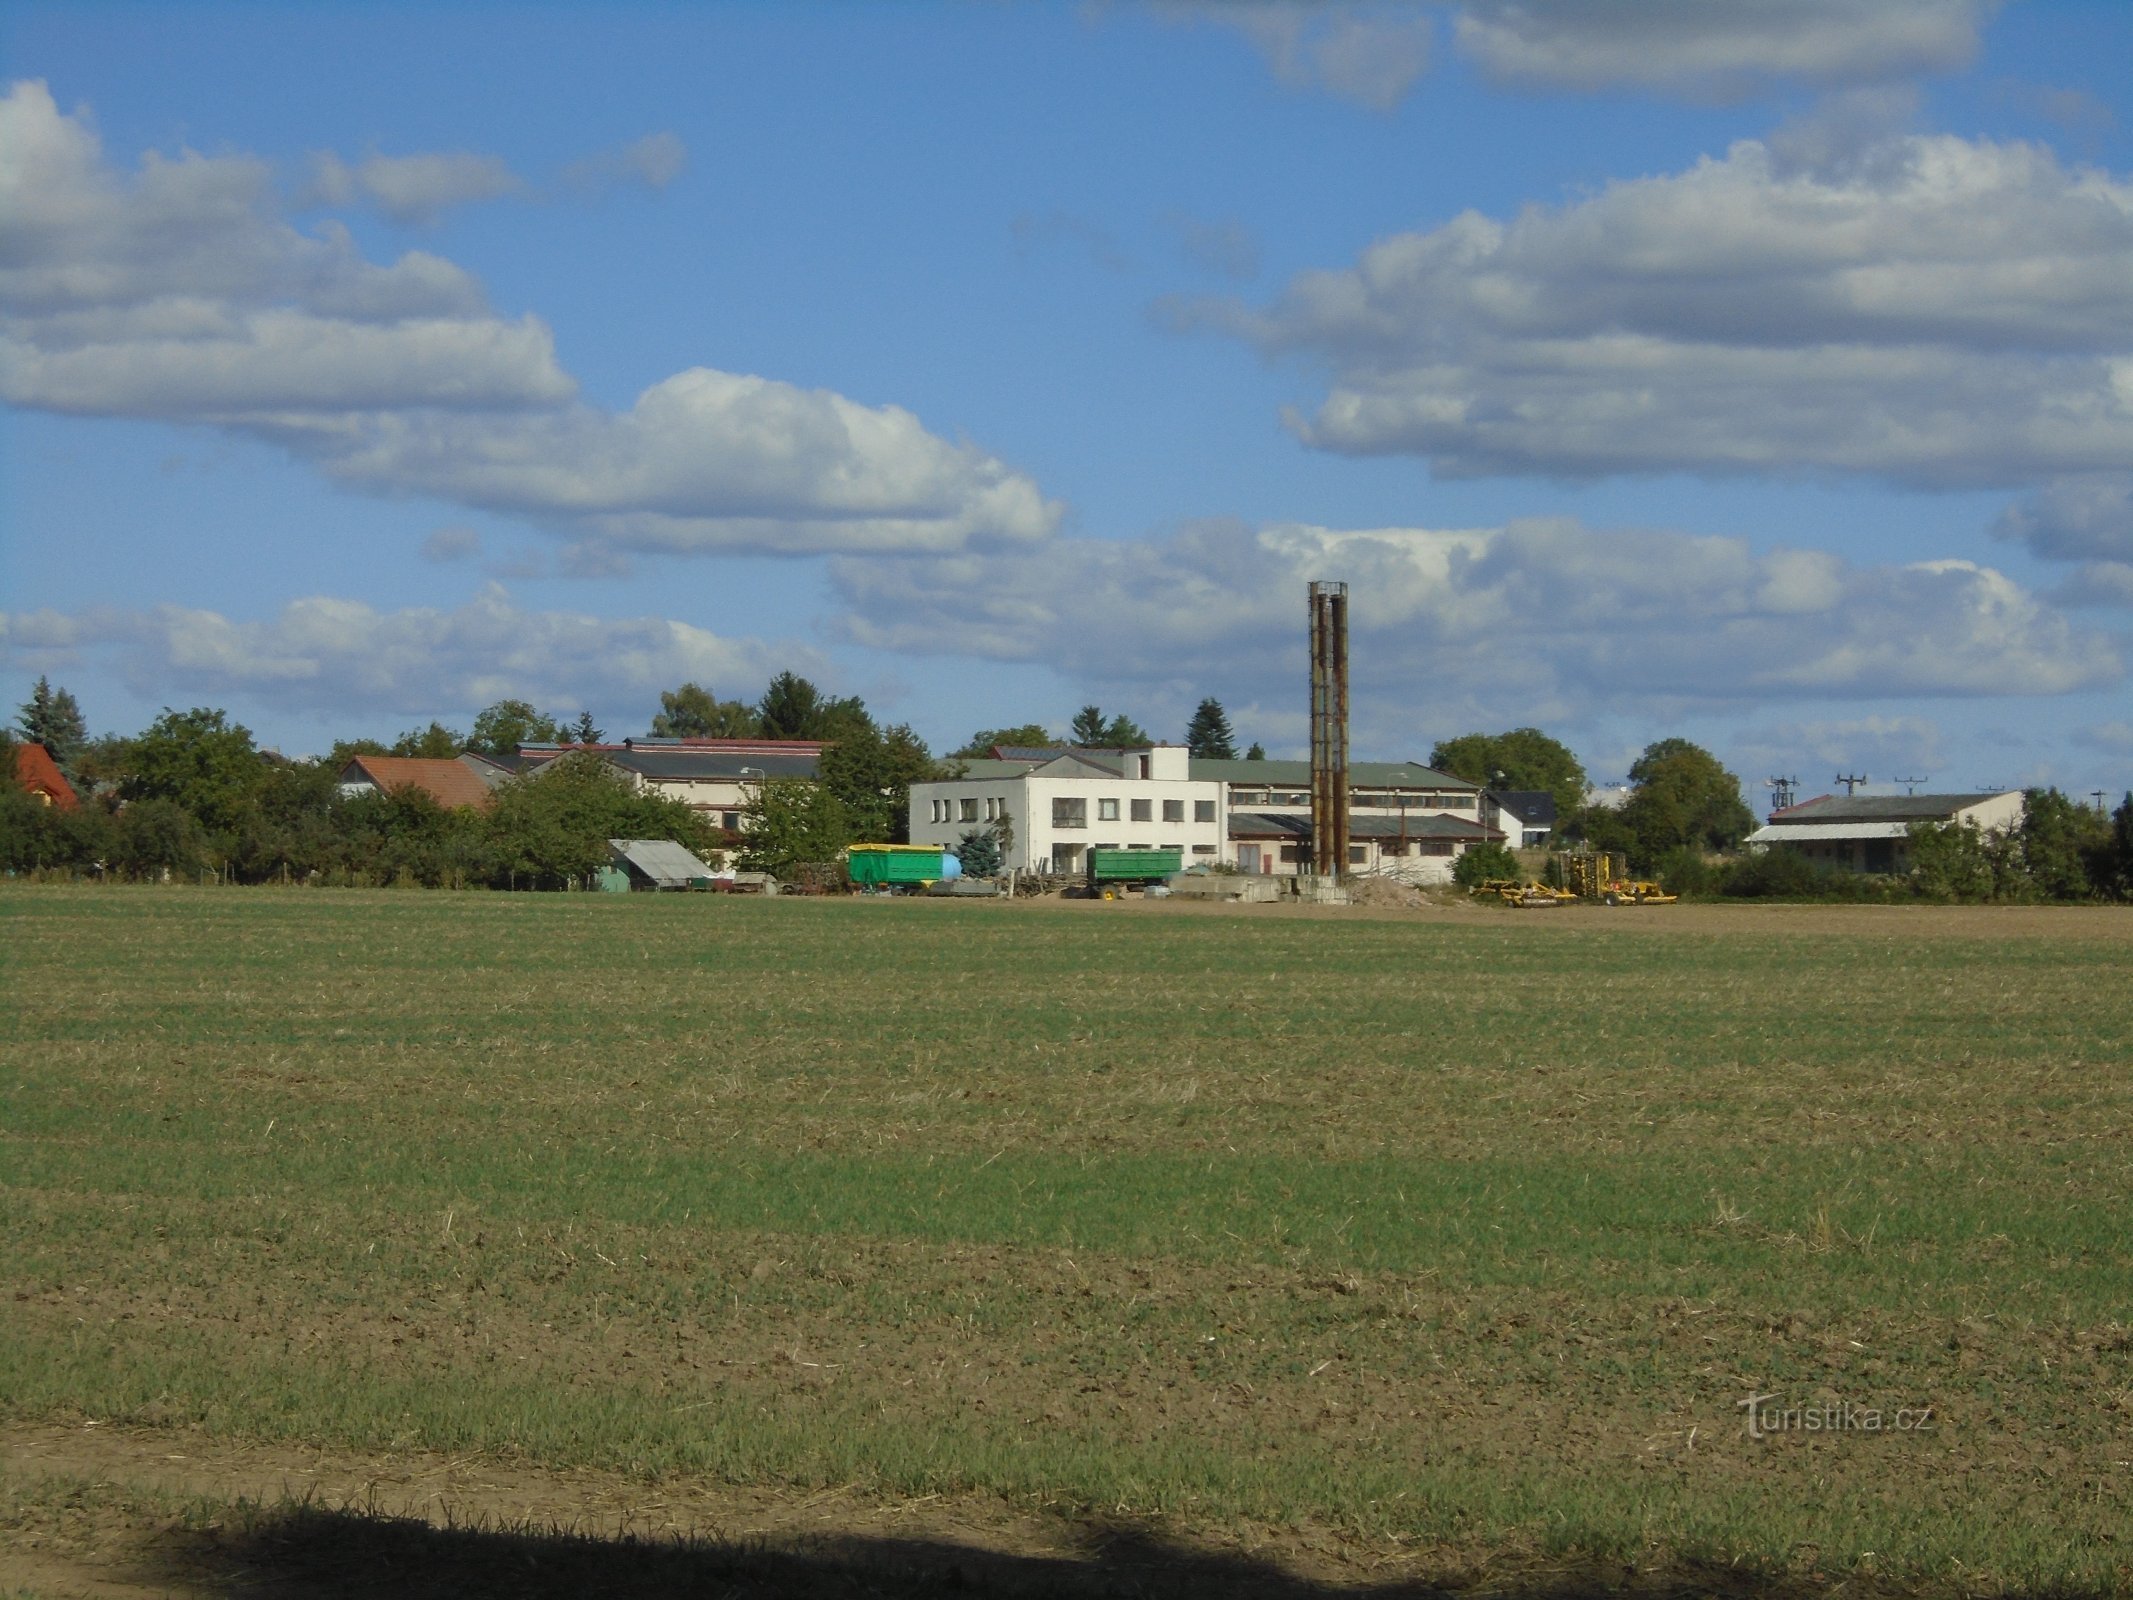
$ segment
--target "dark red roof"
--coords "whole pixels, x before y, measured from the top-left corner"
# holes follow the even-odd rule
[[[30,742],[15,744],[15,770],[17,781],[31,793],[40,796],[46,803],[70,810],[78,807],[80,799],[43,743]]]
[[[477,772],[457,758],[423,758],[363,755],[350,758],[340,774],[341,783],[353,783],[366,779],[384,793],[411,787],[427,793],[446,809],[468,807],[485,811],[491,803],[491,790]]]

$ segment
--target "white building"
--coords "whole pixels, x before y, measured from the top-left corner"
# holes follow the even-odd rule
[[[1910,870],[1909,829],[1914,823],[1963,824],[1987,832],[2004,832],[2020,825],[2026,808],[2022,790],[1993,793],[1885,796],[1822,796],[1770,813],[1767,825],[1748,835],[1748,846],[1786,848],[1824,867],[1875,874],[1900,874]]]
[[[961,777],[911,785],[909,838],[913,844],[955,846],[971,828],[1002,826],[1008,840],[1004,868],[1072,873],[1084,870],[1089,848],[1178,848],[1185,866],[1223,860],[1227,821],[1222,783],[1190,776],[1187,750],[1175,745],[1117,751],[1069,750],[1023,759],[978,759],[963,762]]]
[[[1414,762],[1357,762],[1350,765],[1349,859],[1339,870],[1420,885],[1449,883],[1455,859],[1477,843],[1504,842],[1505,832],[1484,815],[1480,786]],[[1192,776],[1220,781],[1226,793],[1228,860],[1247,873],[1290,875],[1310,872],[1310,766],[1302,760],[1198,760],[1190,763]]]

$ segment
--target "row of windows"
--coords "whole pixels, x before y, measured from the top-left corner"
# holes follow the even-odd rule
[[[983,813],[980,817],[980,799],[967,797],[958,799],[936,799],[931,802],[930,820],[935,823],[959,822],[993,822],[1009,820],[1010,814],[1006,799],[997,797],[986,798],[982,801]]]
[[[1096,803],[1096,820],[1100,822],[1126,820],[1145,823],[1156,820],[1154,813],[1155,801],[1148,799],[1132,799],[1126,802],[1129,812],[1122,818],[1120,801],[1115,798],[1097,798]],[[1079,828],[1088,826],[1087,799],[1080,797],[1052,799],[1052,824],[1054,828]],[[1161,822],[1181,824],[1185,820],[1183,800],[1167,799],[1161,801]],[[1209,800],[1192,801],[1193,821],[1197,823],[1213,823],[1216,819],[1216,802]]]
[[[1471,792],[1389,791],[1355,789],[1351,788],[1351,809],[1394,811],[1474,811],[1478,798]],[[1240,808],[1260,806],[1309,806],[1312,797],[1308,791],[1266,789],[1262,790],[1238,789],[1232,793],[1233,804]]]

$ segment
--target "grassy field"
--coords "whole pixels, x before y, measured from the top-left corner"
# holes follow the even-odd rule
[[[470,1455],[538,1470],[896,1497],[982,1494],[1047,1517],[1121,1519],[1271,1553],[1310,1549],[1417,1573],[1573,1558],[1984,1592],[2123,1589],[2133,1566],[2133,914],[1683,907],[1617,912],[1212,913],[1185,907],[237,891],[0,889],[6,1012],[0,1043],[0,1416],[17,1429],[88,1423],[267,1446]],[[1854,1426],[1749,1437],[1747,1397]]]

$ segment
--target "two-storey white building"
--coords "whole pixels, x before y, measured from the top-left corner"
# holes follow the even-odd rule
[[[1005,837],[1004,866],[1018,871],[1082,872],[1090,847],[1179,848],[1185,865],[1223,860],[1227,825],[1224,784],[1190,776],[1188,751],[1175,745],[1116,751],[1067,750],[1043,759],[977,759],[960,762],[960,777],[911,785],[909,838],[913,844],[955,846],[972,828],[993,827]]]

